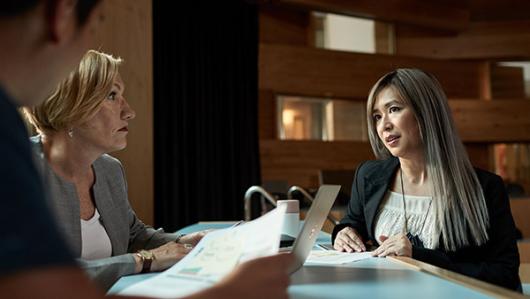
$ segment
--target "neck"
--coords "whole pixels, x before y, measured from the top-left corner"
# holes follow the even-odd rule
[[[85,145],[75,137],[71,138],[65,130],[51,134],[42,136],[43,150],[45,156],[52,169],[62,177],[68,181],[77,182],[89,178],[93,175],[91,166],[98,157],[102,154],[92,150],[88,150],[89,147]]]
[[[422,159],[408,159],[400,158],[400,168],[402,172],[403,176],[403,180],[410,184],[419,185],[423,185],[427,180],[427,173],[424,160]]]

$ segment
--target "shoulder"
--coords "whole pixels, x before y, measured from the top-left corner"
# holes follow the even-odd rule
[[[107,154],[104,154],[93,163],[97,178],[98,177],[104,176],[106,180],[116,181],[125,183],[125,173],[122,164],[118,159]]]
[[[498,175],[494,173],[482,169],[476,168],[475,167],[475,172],[482,188],[483,188],[485,193],[487,194],[488,190],[499,188],[504,190],[504,182],[502,178]]]
[[[389,158],[380,160],[371,160],[363,162],[357,169],[357,177],[361,178],[365,178],[369,180],[373,180],[386,179],[391,176],[395,169],[399,164],[399,160],[393,156]]]
[[[104,154],[94,162],[105,168],[110,169],[117,170],[121,171],[123,167],[121,161],[116,158],[110,155],[106,154]]]

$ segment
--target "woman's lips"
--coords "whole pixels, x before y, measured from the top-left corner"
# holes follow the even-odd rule
[[[128,127],[122,127],[122,128],[117,131],[125,132],[128,132]]]
[[[400,138],[400,136],[390,136],[386,138],[386,140],[387,144],[391,147],[393,147],[397,146]]]

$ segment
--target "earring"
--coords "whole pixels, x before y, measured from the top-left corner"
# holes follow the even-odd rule
[[[74,131],[72,127],[68,129],[68,134],[70,138],[73,138],[74,134]]]

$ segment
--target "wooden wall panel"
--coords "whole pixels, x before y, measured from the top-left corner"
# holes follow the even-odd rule
[[[465,143],[465,147],[472,165],[475,167],[494,172],[495,168],[493,159],[492,146],[488,144],[484,143]]]
[[[530,214],[530,198],[524,198],[522,199],[514,199],[510,200],[510,206],[513,218],[517,228],[520,229],[524,238],[530,238],[530,221],[527,220]],[[526,261],[530,263],[530,260]],[[530,256],[530,251],[529,254]]]
[[[520,20],[528,20],[529,16],[528,11],[530,11],[530,1],[526,0],[469,0],[469,7],[472,21],[497,21]]]
[[[260,44],[259,64],[259,88],[272,90],[281,93],[325,97],[366,99],[370,89],[377,80],[385,73],[400,67],[416,67],[432,73],[439,79],[449,97],[476,98],[481,96],[479,80],[481,69],[481,63],[438,60],[375,54],[364,54],[271,44]]]
[[[476,22],[470,23],[469,28],[457,34],[451,34],[402,25],[395,25],[395,53],[399,55],[409,55],[421,57],[455,59],[502,59],[506,60],[519,59],[526,59],[530,58],[530,20],[521,20],[519,21],[487,22]]]
[[[491,80],[492,98],[495,99],[512,98],[510,99],[519,98],[525,98],[525,85],[523,72],[523,68],[517,67],[497,66],[493,65],[491,68]]]
[[[121,160],[124,166],[128,181],[129,201],[139,217],[147,224],[153,224],[153,199],[154,195],[153,182],[153,97],[152,64],[152,0],[139,0],[135,1],[123,0],[104,1],[103,13],[105,17],[100,28],[98,28],[93,48],[124,58],[124,64],[119,69],[125,84],[125,96],[131,106],[136,112],[136,118],[130,122],[128,140],[128,145],[126,149],[112,154]]]
[[[305,11],[301,11],[281,9],[269,6],[261,6],[259,12],[259,38],[260,42],[273,43],[277,43],[304,46],[310,44],[309,39],[312,35],[309,31],[310,17],[310,12]]]
[[[293,185],[297,185],[308,188],[316,188],[319,184],[319,170],[355,170],[361,162],[375,159],[370,144],[366,142],[340,141],[329,142],[321,141],[291,141],[269,140],[260,140],[260,148],[262,181],[268,181],[281,180],[286,181],[289,186]],[[492,166],[489,161],[491,157],[488,146],[484,144],[465,144],[473,166],[492,171]]]
[[[273,3],[279,4],[285,6],[292,6],[307,10],[313,10],[374,19],[383,21],[401,23],[452,31],[458,31],[463,29],[468,25],[469,19],[469,11],[462,2],[454,1],[444,1],[443,3],[438,1],[416,0],[407,0],[389,1],[381,0],[377,1],[369,0],[358,0],[354,1],[348,0],[274,0]]]
[[[277,133],[277,111],[276,100],[275,96],[273,92],[269,90],[260,90],[258,96],[258,117],[259,135],[259,139],[276,139],[278,134]]]
[[[521,99],[519,100],[486,101],[468,100],[450,100],[449,103],[452,109],[454,118],[458,128],[462,140],[469,142],[526,142],[530,141],[530,117],[528,117],[528,111],[530,111],[530,100]]]
[[[284,180],[290,185],[298,185],[304,187],[313,187],[318,186],[318,180],[319,170],[324,169],[356,169],[359,163],[366,160],[374,159],[370,145],[365,142],[354,142],[338,141],[334,142],[312,141],[290,141],[268,140],[260,140],[260,147],[262,181],[273,180]]]

